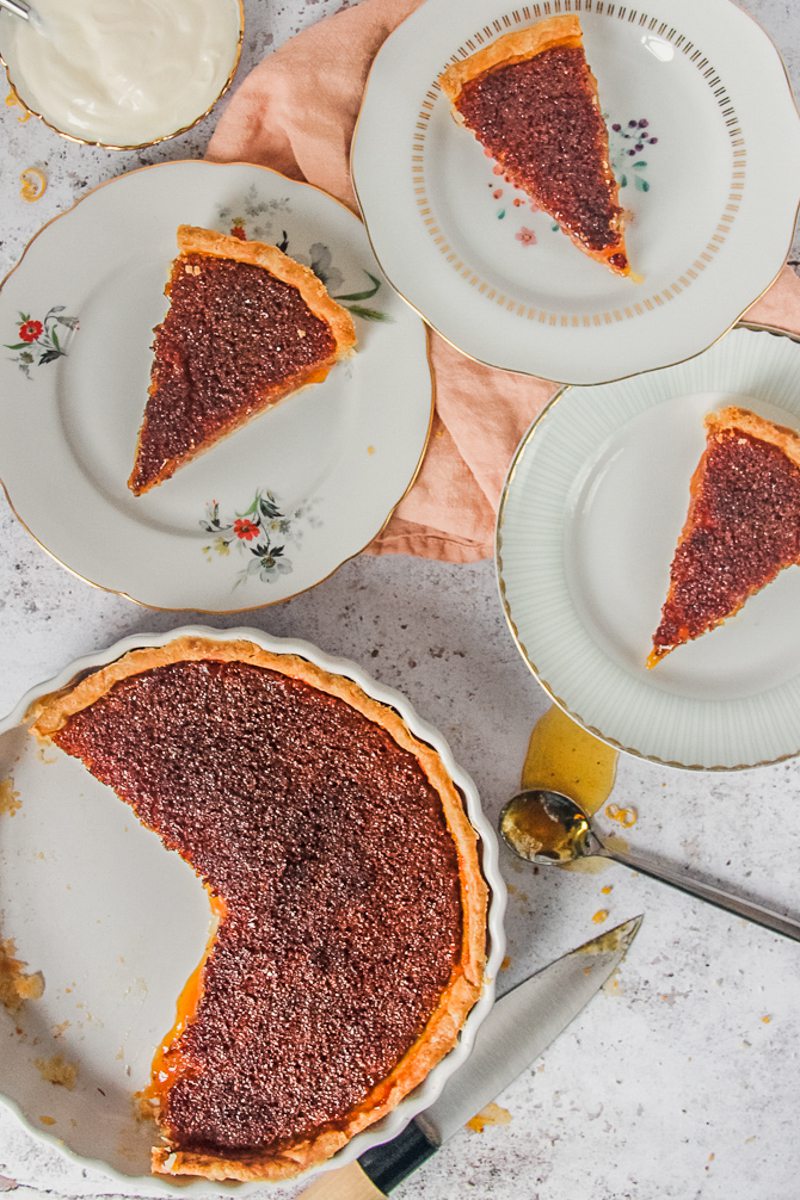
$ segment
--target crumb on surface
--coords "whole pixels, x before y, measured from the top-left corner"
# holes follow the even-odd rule
[[[16,957],[16,945],[13,939],[0,940],[0,1003],[12,1014],[16,1014],[26,1001],[40,998],[44,990],[44,979],[41,972],[26,972],[27,963]]]
[[[501,965],[500,970],[503,971],[507,970],[511,964],[512,960],[510,956],[506,954],[502,961]]]
[[[512,1115],[508,1110],[492,1102],[478,1113],[466,1123],[466,1128],[475,1133],[483,1133],[486,1126],[497,1126],[509,1124],[512,1120]]]
[[[12,816],[21,808],[20,792],[14,789],[14,782],[12,776],[4,779],[0,780],[0,815],[5,814]]]
[[[65,1060],[58,1054],[48,1059],[38,1058],[33,1061],[43,1079],[57,1086],[64,1086],[68,1091],[74,1088],[77,1078],[77,1066]]]

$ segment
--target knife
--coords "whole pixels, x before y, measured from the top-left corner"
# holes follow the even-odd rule
[[[479,1028],[473,1050],[464,1065],[448,1080],[436,1102],[410,1122],[403,1132],[387,1143],[370,1148],[354,1162],[323,1174],[295,1199],[298,1200],[381,1200],[422,1164],[521,1073],[546,1049],[580,1012],[621,963],[644,919],[640,915],[618,926],[550,963],[502,996]]]

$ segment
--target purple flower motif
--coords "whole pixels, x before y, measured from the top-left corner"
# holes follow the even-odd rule
[[[638,121],[638,126],[641,128],[647,128],[649,125],[649,121],[643,118]]]

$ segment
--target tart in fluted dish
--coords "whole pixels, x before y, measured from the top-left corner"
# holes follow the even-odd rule
[[[138,649],[33,706],[33,733],[79,759],[195,870],[209,892],[216,925],[203,960],[179,998],[176,1024],[156,1052],[147,1097],[162,1137],[151,1156],[154,1173],[235,1180],[283,1179],[329,1157],[357,1133],[389,1112],[453,1046],[483,983],[487,891],[479,865],[476,836],[439,754],[414,736],[396,712],[374,700],[352,681],[292,655],[271,653],[247,641],[183,637],[163,647]]]

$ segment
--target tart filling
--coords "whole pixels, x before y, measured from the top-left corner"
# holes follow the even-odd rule
[[[631,274],[625,244],[618,186],[609,163],[608,135],[598,99],[597,84],[586,60],[578,17],[572,15],[549,18],[529,28],[509,33],[468,58],[449,67],[438,81],[452,104],[455,117],[469,128],[488,152],[496,159],[509,182],[525,191],[536,206],[553,216],[581,250],[623,276]]]
[[[676,647],[707,632],[738,611],[748,598],[772,581],[782,569],[800,562],[800,436],[794,431],[772,423],[744,409],[730,407],[706,417],[707,445],[690,483],[690,509],[671,566],[670,587],[648,661],[651,668]]]
[[[315,274],[274,247],[183,225],[178,230],[179,257],[174,261],[166,290],[171,305],[163,322],[155,331],[154,356],[149,394],[128,486],[138,496],[168,478],[183,464],[253,417],[306,384],[321,381],[336,361],[351,351],[356,342],[352,317],[331,298]]]
[[[204,959],[181,995],[177,1023],[156,1053],[150,1089],[164,1143],[153,1151],[153,1171],[221,1179],[285,1178],[331,1155],[356,1132],[391,1110],[454,1044],[461,1024],[480,993],[484,960],[486,889],[478,863],[475,834],[438,754],[412,736],[397,714],[367,697],[355,684],[292,656],[271,654],[248,642],[222,643],[191,638],[161,648],[136,651],[35,707],[33,732],[75,756],[131,806],[140,820],[193,867],[210,893],[217,924]]]

